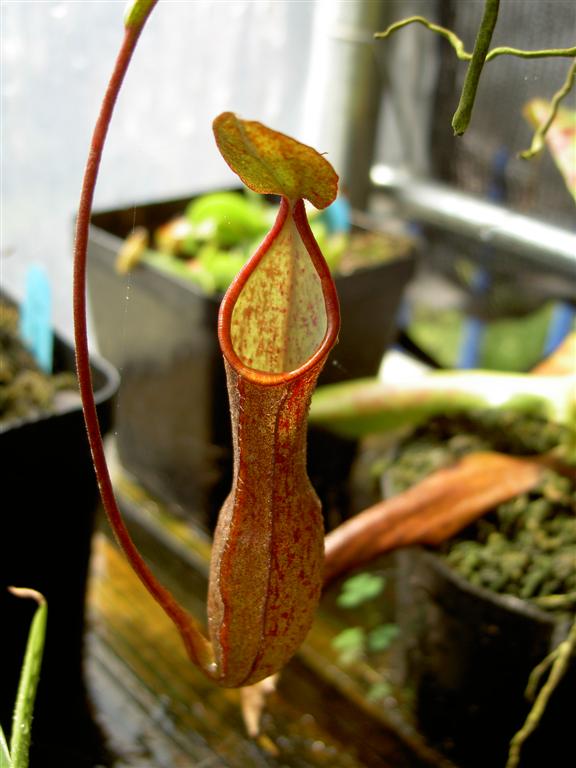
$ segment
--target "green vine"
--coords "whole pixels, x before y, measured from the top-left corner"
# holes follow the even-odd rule
[[[576,621],[574,621],[568,635],[531,673],[526,692],[527,697],[533,698],[535,690],[544,673],[549,669],[549,675],[538,694],[523,726],[515,735],[510,743],[508,758],[505,768],[515,768],[519,765],[521,749],[525,741],[537,727],[553,692],[567,670],[571,656],[576,650]]]
[[[576,590],[565,594],[556,594],[539,596],[532,598],[532,602],[545,610],[566,609],[576,608]]]
[[[468,61],[472,58],[472,54],[466,51],[464,43],[452,30],[435,24],[431,22],[423,16],[415,15],[391,24],[387,29],[374,35],[375,39],[385,39],[389,37],[397,31],[409,25],[417,23],[438,34],[449,41],[459,60]]]
[[[415,15],[391,24],[385,31],[374,34],[375,39],[386,39],[400,29],[415,23],[420,24],[443,37],[450,43],[455,52],[458,59],[464,61],[470,61],[473,53],[466,51],[464,42],[460,39],[454,31],[431,22],[423,16]],[[491,49],[486,55],[485,61],[488,62],[500,56],[507,55],[527,59],[558,57],[572,58],[576,56],[576,47],[529,50],[515,48],[507,46],[501,46]]]
[[[374,35],[375,39],[386,39],[398,30],[411,24],[417,23],[445,38],[453,48],[459,60],[470,62],[457,108],[452,119],[452,125],[455,135],[462,135],[469,125],[480,78],[484,64],[500,56],[514,56],[527,59],[536,58],[563,57],[576,58],[576,47],[533,50],[526,50],[503,46],[489,49],[492,36],[498,18],[499,0],[486,0],[483,17],[479,27],[473,53],[466,51],[463,41],[451,30],[433,23],[422,16],[412,16],[394,23],[385,30]],[[575,77],[575,66],[573,62],[565,83],[553,98],[549,117],[537,129],[530,149],[522,153],[520,157],[527,158],[532,157],[542,149],[544,138],[557,113],[558,105],[573,86]]]
[[[574,85],[576,78],[576,61],[574,61],[571,66],[565,81],[560,89],[554,95],[550,104],[550,110],[547,118],[539,125],[534,134],[530,148],[520,153],[521,159],[529,159],[541,152],[544,147],[544,143],[545,137],[550,127],[554,121],[557,115],[559,107],[562,101],[568,94]]]
[[[520,58],[529,59],[558,57],[573,58],[576,56],[576,46],[568,48],[542,49],[534,50],[525,50],[504,46],[493,48],[486,56],[486,62],[490,61],[499,56],[506,55],[515,56]]]

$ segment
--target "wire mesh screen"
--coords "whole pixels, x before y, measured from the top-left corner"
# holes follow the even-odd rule
[[[483,71],[470,126],[462,138],[454,140],[450,123],[466,73],[466,63],[458,61],[452,48],[444,41],[439,40],[440,66],[432,144],[436,175],[465,191],[506,203],[513,209],[564,226],[574,228],[574,204],[547,150],[532,160],[519,159],[518,153],[530,146],[533,130],[522,113],[524,105],[533,98],[550,99],[565,81],[571,60],[566,58],[525,59],[504,55],[487,63]],[[505,45],[523,49],[560,48],[576,44],[576,4],[570,0],[502,0],[492,46]],[[441,23],[454,29],[471,52],[484,7],[483,0],[444,0],[440,3]],[[576,93],[571,93],[563,103],[574,110],[576,103]]]

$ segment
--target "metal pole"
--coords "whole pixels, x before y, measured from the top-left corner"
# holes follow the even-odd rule
[[[541,269],[563,275],[574,281],[576,277],[576,233],[515,212],[505,207],[484,201],[441,184],[420,180],[389,166],[377,165],[372,168],[370,176],[375,189],[385,193],[398,207],[403,214],[424,223],[452,233],[466,236],[491,245]]]
[[[311,64],[304,109],[304,137],[325,152],[341,177],[341,187],[355,209],[365,209],[370,191],[369,171],[372,164],[381,94],[381,80],[377,58],[380,50],[373,38],[374,33],[385,26],[386,3],[379,0],[358,0],[345,2],[330,0],[319,0],[314,33],[315,47]]]

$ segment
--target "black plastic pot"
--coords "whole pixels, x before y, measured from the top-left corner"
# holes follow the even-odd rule
[[[504,768],[510,740],[523,724],[531,706],[524,694],[530,673],[567,633],[569,621],[561,621],[515,597],[499,595],[473,586],[450,569],[439,556],[422,548],[412,548],[397,552],[397,620],[400,626],[399,663],[403,684],[414,691],[417,725],[428,740],[462,768]],[[528,768],[569,765],[568,755],[573,754],[574,692],[576,688],[576,661],[573,657],[569,670],[552,696],[539,727],[527,740],[522,750],[521,767]]]
[[[122,241],[135,226],[143,225],[151,230],[183,211],[190,198],[98,213],[93,216],[89,244],[89,291],[96,335],[101,353],[121,370],[121,383],[117,415],[117,444],[121,464],[150,492],[169,504],[176,513],[195,519],[206,529],[213,530],[216,514],[230,487],[232,454],[224,370],[216,333],[218,312],[221,296],[207,295],[192,283],[164,274],[144,264],[122,278],[116,273],[114,264]],[[321,384],[376,374],[382,357],[396,333],[396,317],[403,291],[415,269],[415,252],[407,251],[398,258],[336,278],[342,313],[342,328],[339,341],[321,377]],[[324,451],[326,436],[310,437],[310,476],[331,507],[341,504],[342,467],[334,481],[325,473],[334,466],[333,458]],[[342,447],[348,467],[355,452],[354,443]],[[322,446],[322,451],[313,449],[316,443]]]
[[[86,436],[79,396],[74,402],[55,413],[0,428],[0,442],[2,461],[2,554],[0,558],[0,719],[5,733],[10,734],[12,712],[25,645],[35,605],[32,601],[14,597],[6,591],[10,585],[34,588],[42,592],[48,600],[47,637],[32,731],[33,743],[31,765],[91,766],[98,762],[100,746],[97,732],[90,718],[82,670],[85,594],[95,514],[98,506],[98,491]],[[118,372],[104,360],[93,360],[92,370],[98,414],[103,434],[109,430],[112,417],[112,401],[119,384]],[[60,338],[55,338],[54,371],[74,371],[74,350]]]

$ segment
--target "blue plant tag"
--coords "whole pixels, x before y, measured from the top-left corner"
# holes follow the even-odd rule
[[[34,356],[39,366],[47,373],[51,373],[52,369],[53,348],[52,307],[51,287],[45,270],[40,265],[32,265],[26,276],[25,295],[20,310],[20,332],[24,342]]]
[[[335,201],[322,212],[323,218],[330,233],[343,232],[349,232],[351,227],[351,209],[349,201],[343,196],[339,196]]]

